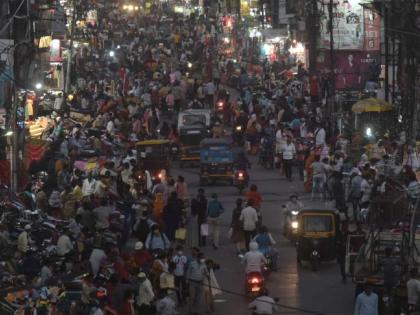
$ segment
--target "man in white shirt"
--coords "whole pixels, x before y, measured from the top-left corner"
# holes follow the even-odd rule
[[[419,293],[420,293],[420,282],[417,278],[417,269],[415,268],[410,271],[410,278],[407,282],[407,288],[408,304],[410,313],[413,312],[418,311],[417,305]]]
[[[17,242],[17,246],[18,250],[22,253],[26,253],[28,251],[29,247],[30,239],[28,234],[31,227],[30,225],[26,225],[24,228],[24,231],[21,232],[18,237]]]
[[[267,263],[267,260],[264,255],[258,249],[258,245],[257,243],[253,241],[254,242],[250,242],[250,250],[244,255],[243,262],[245,265],[245,273],[248,274],[253,272],[257,272],[262,273],[262,266]]]
[[[68,231],[65,231],[59,238],[57,242],[56,251],[58,256],[64,256],[70,253],[73,249],[73,245],[68,235],[67,236]]]
[[[314,133],[315,137],[315,142],[316,146],[324,146],[325,144],[326,138],[326,134],[325,130],[322,126],[318,126],[315,131]]]
[[[209,81],[206,85],[207,98],[208,102],[209,105],[212,106],[214,105],[214,98],[215,90],[215,86],[213,82],[214,81]]]
[[[240,220],[243,224],[243,228],[245,237],[245,245],[247,250],[249,250],[249,244],[252,237],[253,237],[255,233],[258,220],[258,214],[255,208],[254,207],[254,201],[255,200],[252,199],[248,200],[248,205],[241,211]]]
[[[283,131],[280,126],[280,124],[279,123],[279,128],[276,133],[276,153],[279,154],[282,152],[282,148],[285,143],[285,140],[283,135]]]
[[[270,315],[274,313],[275,312],[277,312],[278,308],[274,299],[268,296],[268,291],[264,290],[261,296],[257,298],[252,302],[248,305],[249,309],[255,309],[255,314],[260,315]]]
[[[290,135],[289,137],[288,135],[286,143],[283,145],[282,150],[283,164],[286,178],[290,181],[292,181],[292,169],[293,161],[296,155],[296,150],[295,145],[292,143]]]
[[[107,133],[112,135],[113,133],[114,135],[115,129],[115,125],[113,120],[112,118],[107,122],[106,129]]]
[[[89,171],[88,176],[83,182],[82,189],[82,193],[84,197],[87,196],[87,197],[92,195],[93,193],[94,195],[96,184],[96,180],[92,177],[92,173],[90,172]]]
[[[138,274],[138,278],[140,282],[139,290],[137,299],[137,303],[139,310],[139,314],[151,314],[151,304],[155,297],[151,283],[147,278],[145,273],[141,272]]]

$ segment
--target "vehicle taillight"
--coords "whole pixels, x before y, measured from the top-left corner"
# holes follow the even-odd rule
[[[238,175],[239,178],[243,178],[244,176],[245,175],[241,172],[239,172]]]
[[[218,108],[221,109],[223,108],[223,102],[219,102],[218,104]]]
[[[250,282],[252,283],[250,284],[256,284],[260,283],[260,279],[255,277],[253,278],[252,278]]]

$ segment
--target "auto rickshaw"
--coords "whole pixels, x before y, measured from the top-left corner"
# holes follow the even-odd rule
[[[144,170],[148,170],[152,176],[152,180],[156,180],[158,178],[162,178],[164,172],[169,175],[171,163],[170,156],[170,141],[166,140],[161,140],[157,139],[155,140],[149,140],[141,141],[136,144],[137,155],[137,159],[139,167]]]
[[[296,247],[297,253],[297,261],[299,264],[303,261],[308,261],[311,263],[313,270],[317,270],[321,261],[330,261],[336,259],[336,240],[339,229],[339,214],[337,210],[329,209],[302,209],[297,216],[297,228],[298,226]]]
[[[200,144],[203,139],[207,137],[209,133],[207,129],[203,126],[185,126],[180,129],[179,133],[180,137],[180,168],[183,168],[185,164],[191,164],[195,162],[200,162]]]
[[[214,181],[223,181],[227,182],[231,185],[233,185],[234,179],[234,158],[231,149],[231,145],[229,141],[224,139],[218,139],[208,138],[201,141],[200,146],[200,185],[202,186]]]

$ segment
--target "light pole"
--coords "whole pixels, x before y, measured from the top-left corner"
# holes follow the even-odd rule
[[[65,77],[64,88],[63,103],[65,103],[67,93],[69,92],[71,80],[71,69],[72,59],[74,48],[73,40],[75,28],[76,10],[76,0],[72,0],[72,14],[70,30],[70,41],[69,50],[67,58],[66,76]]]
[[[331,89],[329,97],[330,97],[328,104],[328,108],[329,118],[331,119],[333,114],[335,98],[335,91],[336,85],[335,78],[336,80],[335,73],[335,64],[334,41],[334,20],[333,22],[334,17],[333,12],[334,4],[334,0],[330,0],[329,2],[328,9],[329,14],[330,48],[330,71]],[[331,131],[333,135],[334,134],[335,126],[334,128],[334,123],[333,123]]]

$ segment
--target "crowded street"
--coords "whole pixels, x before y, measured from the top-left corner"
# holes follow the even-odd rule
[[[420,84],[420,70],[414,71],[419,32],[394,22],[406,13],[413,22],[420,11],[419,1],[293,0],[115,0],[10,0],[0,3],[0,315],[228,315],[232,314],[405,315],[420,314],[420,282],[418,268],[420,261],[420,141],[420,93],[413,87]]]
[[[278,271],[271,274],[267,285],[270,291],[271,296],[279,298],[279,304],[285,306],[280,308],[278,314],[352,314],[354,291],[353,283],[342,284],[338,265],[334,261],[322,266],[321,270],[314,273],[308,264],[302,267],[296,264],[296,250],[292,243],[282,235],[283,218],[281,205],[286,204],[291,193],[299,193],[301,201],[307,206],[322,206],[326,203],[316,202],[311,202],[310,196],[303,192],[302,183],[298,180],[290,183],[279,177],[277,173],[268,171],[256,165],[249,171],[253,183],[257,184],[264,197],[264,221],[278,243],[277,247],[280,254]],[[221,288],[225,291],[221,295],[216,297],[216,315],[231,314],[247,314],[247,298],[243,296],[242,286],[238,285],[243,281],[243,266],[240,260],[235,254],[235,247],[227,237],[231,216],[231,211],[227,211],[222,217],[221,247],[216,251],[210,247],[204,249],[205,253],[222,265],[217,274]],[[237,191],[234,187],[218,186],[206,187],[206,194],[217,193],[226,209],[233,209],[238,195]],[[197,170],[186,171],[177,169],[176,173],[184,176],[193,188],[197,184],[198,174]]]

